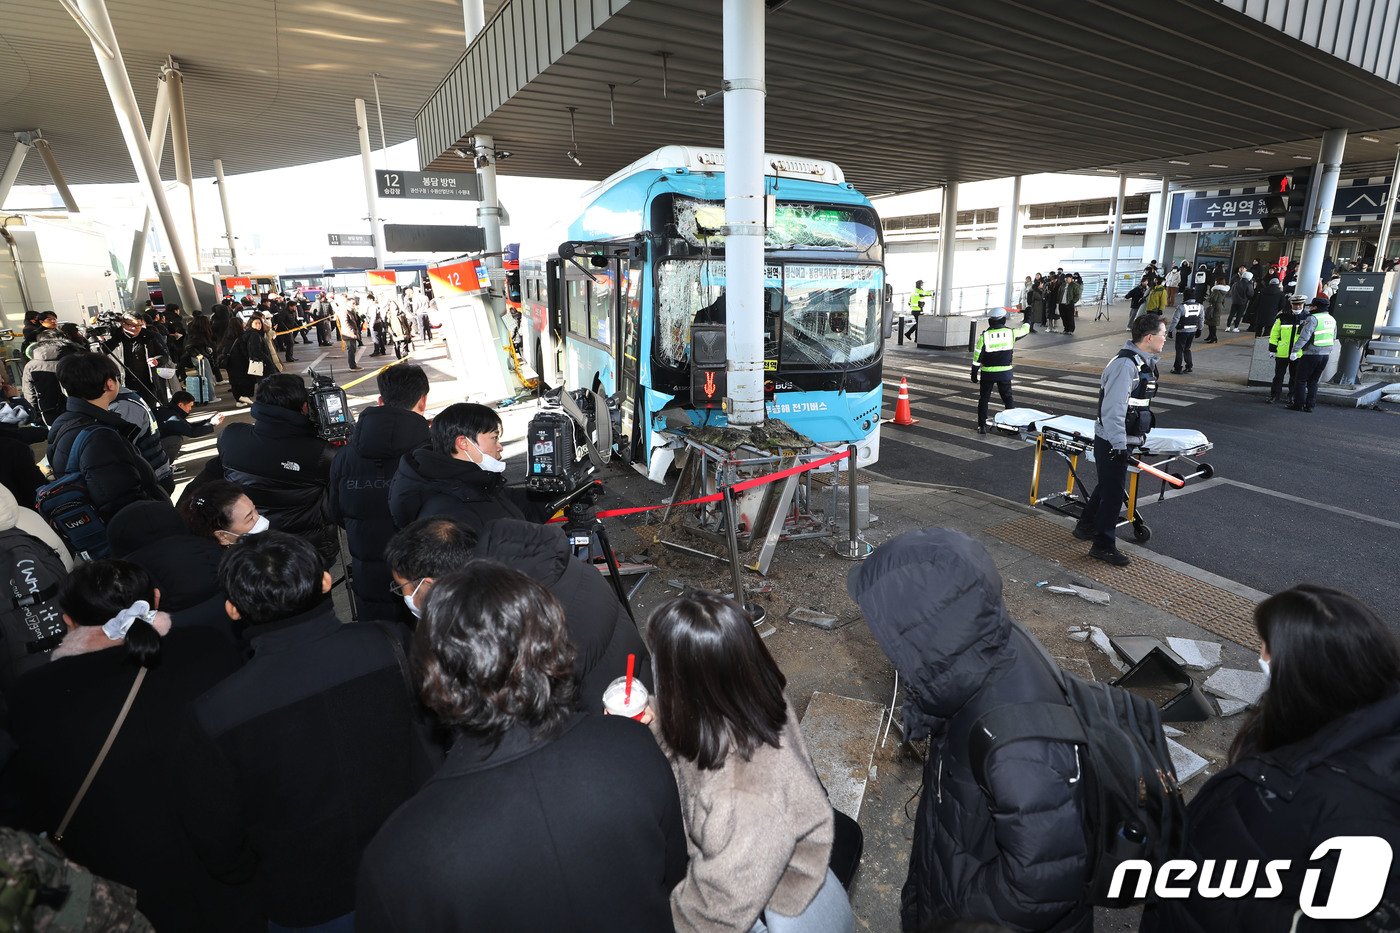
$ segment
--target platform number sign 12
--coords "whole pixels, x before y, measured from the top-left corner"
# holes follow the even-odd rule
[[[489,288],[489,275],[479,261],[464,261],[429,269],[429,276],[433,286],[435,296],[439,298],[475,294]]]

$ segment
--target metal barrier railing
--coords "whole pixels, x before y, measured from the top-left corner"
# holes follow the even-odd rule
[[[953,287],[949,315],[981,313],[993,308],[1005,307],[1002,300],[1005,296],[1006,281]],[[1079,305],[1105,305],[1108,293],[1108,275],[1104,273],[1091,273],[1086,275],[1081,274],[1084,286]],[[1114,284],[1112,301],[1120,299],[1135,286],[1141,273],[1119,273]],[[909,297],[913,290],[893,293],[893,309],[896,316],[910,316]],[[943,314],[938,308],[938,293],[936,289],[925,304],[924,314]],[[1016,282],[1013,291],[1012,306],[1020,306],[1024,300],[1024,282]]]

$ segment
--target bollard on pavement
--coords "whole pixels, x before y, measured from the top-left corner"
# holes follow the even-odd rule
[[[858,525],[857,452],[857,445],[852,443],[848,445],[848,540],[835,548],[837,556],[850,560],[865,560],[873,551],[873,547],[861,537]]]

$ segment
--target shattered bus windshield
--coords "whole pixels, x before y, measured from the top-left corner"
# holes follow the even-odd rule
[[[764,330],[766,368],[781,371],[843,369],[872,362],[879,352],[881,270],[878,265],[792,262],[766,264],[764,274],[765,303]],[[656,355],[663,364],[678,368],[689,365],[689,334],[692,323],[719,323],[725,321],[725,260],[712,258],[667,260],[657,267]]]
[[[865,251],[878,243],[878,221],[873,210],[861,206],[798,204],[780,202],[776,205],[774,222],[766,231],[765,245],[766,249],[837,249],[849,251]],[[723,243],[724,203],[677,196],[674,200],[674,221],[677,233],[692,246],[718,247]]]

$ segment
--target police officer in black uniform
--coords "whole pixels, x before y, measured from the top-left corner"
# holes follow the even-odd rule
[[[1106,366],[1101,377],[1099,413],[1095,428],[1094,451],[1098,482],[1073,532],[1077,539],[1093,542],[1089,556],[1116,566],[1127,566],[1131,560],[1118,550],[1115,534],[1124,494],[1131,447],[1142,445],[1154,421],[1149,402],[1157,390],[1157,361],[1165,345],[1167,325],[1159,314],[1142,314],[1132,322],[1131,339]]]

